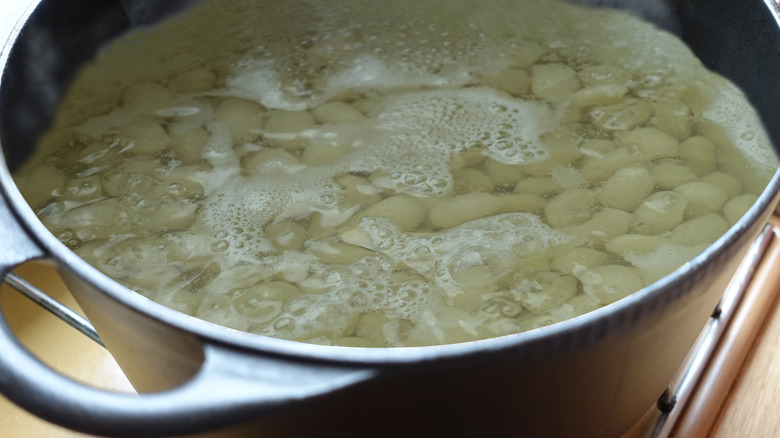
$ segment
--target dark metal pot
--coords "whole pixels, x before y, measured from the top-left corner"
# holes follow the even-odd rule
[[[24,350],[0,316],[0,392],[30,412],[65,427],[102,435],[177,435],[239,425],[234,431],[267,431],[269,436],[425,436],[616,436],[624,432],[652,406],[665,389],[712,312],[739,263],[777,203],[780,174],[776,174],[756,204],[731,230],[696,258],[663,279],[626,298],[584,316],[525,333],[469,343],[432,347],[397,349],[365,349],[308,345],[233,331],[175,312],[136,294],[98,272],[66,248],[41,225],[20,194],[9,174],[32,152],[74,70],[112,38],[132,28],[152,22],[187,2],[118,1],[37,1],[23,16],[3,49],[0,89],[0,138],[4,154],[0,168],[0,271],[4,276],[16,264],[39,258],[54,264],[114,357],[142,396],[120,395],[83,385],[53,371]],[[688,0],[673,6],[660,2],[670,29],[677,31],[707,65],[740,85],[760,112],[774,144],[780,144],[780,37],[777,5],[770,1]],[[628,2],[623,5],[645,7],[647,2]]]

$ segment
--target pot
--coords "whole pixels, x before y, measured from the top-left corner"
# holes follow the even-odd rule
[[[77,2],[34,1],[7,42],[2,55],[3,75],[0,84],[0,137],[4,154],[0,168],[1,274],[28,260],[42,260],[54,265],[105,344],[141,395],[116,394],[87,386],[48,368],[23,348],[0,316],[0,390],[7,398],[44,419],[75,430],[107,436],[159,436],[188,434],[232,427],[229,434],[266,432],[270,436],[424,436],[618,436],[636,422],[663,393],[711,314],[738,265],[777,204],[780,173],[776,174],[757,202],[735,226],[702,253],[670,275],[624,299],[577,318],[519,334],[473,342],[433,347],[363,349],[302,344],[226,329],[165,308],[112,281],[75,255],[45,229],[21,196],[9,175],[33,151],[74,71],[108,41],[132,28],[148,25],[186,6],[189,2],[129,1]],[[780,143],[780,83],[778,6],[769,1],[692,0],[672,6],[660,1],[666,26],[680,35],[708,66],[738,84],[757,108],[775,145]],[[646,2],[627,2],[613,2],[613,6],[646,7]]]

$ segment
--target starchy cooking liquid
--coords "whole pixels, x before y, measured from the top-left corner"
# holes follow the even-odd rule
[[[18,185],[45,225],[71,249],[104,273],[154,301],[217,324],[262,335],[330,345],[389,347],[447,344],[517,333],[571,318],[621,299],[676,269],[717,239],[749,209],[777,166],[758,118],[734,85],[706,71],[679,40],[622,12],[589,9],[546,0],[508,1],[404,1],[299,0],[286,2],[207,1],[181,17],[118,41],[81,72],[38,152],[16,176]]]

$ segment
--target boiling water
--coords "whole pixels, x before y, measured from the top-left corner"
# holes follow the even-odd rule
[[[182,17],[118,41],[80,74],[36,156],[16,175],[19,187],[46,226],[75,252],[109,276],[159,303],[218,324],[263,335],[334,345],[392,347],[454,343],[520,332],[577,316],[620,299],[676,269],[715,240],[749,208],[772,175],[776,162],[756,116],[736,87],[706,71],[677,39],[625,14],[539,0],[474,2],[464,1],[297,1],[289,2],[208,1]],[[133,65],[120,62],[133,55]]]

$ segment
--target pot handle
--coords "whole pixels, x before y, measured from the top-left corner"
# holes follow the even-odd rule
[[[163,392],[140,394],[124,394],[95,388],[73,380],[48,367],[33,356],[15,339],[4,318],[0,317],[0,391],[13,402],[32,413],[50,422],[78,431],[104,436],[173,436],[206,431],[228,426],[263,414],[301,400],[324,394],[373,378],[376,374],[374,370],[332,366],[301,362],[275,357],[248,357],[240,352],[223,346],[208,344],[204,346],[205,361],[197,374],[182,386]]]
[[[0,308],[0,393],[19,406],[48,421],[71,429],[102,436],[172,436],[205,431],[231,425],[306,398],[315,397],[375,377],[377,370],[364,367],[339,366],[277,356],[247,355],[234,348],[203,340],[204,361],[196,375],[179,387],[163,392],[140,394],[124,394],[92,387],[65,376],[41,362],[22,345],[11,330]],[[16,264],[45,256],[46,253],[13,215],[0,192],[0,282]]]

